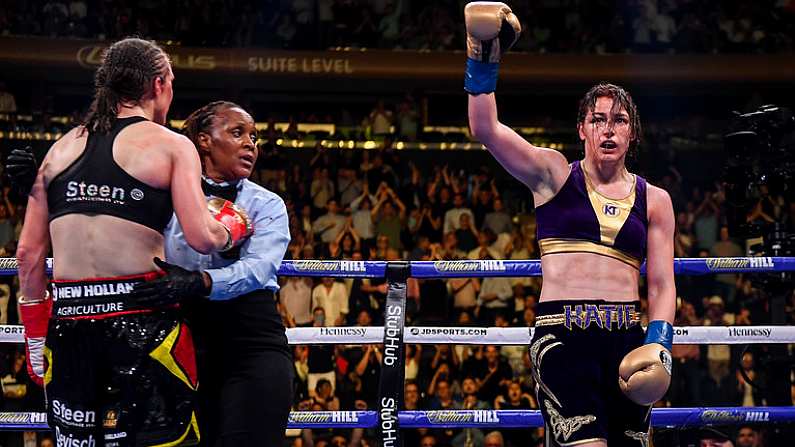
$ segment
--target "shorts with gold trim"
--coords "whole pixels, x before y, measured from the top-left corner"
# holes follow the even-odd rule
[[[49,363],[45,376],[49,424],[54,430],[56,445],[72,447],[172,446],[198,444],[199,433],[195,414],[197,379],[194,347],[190,331],[182,321],[176,308],[158,309],[135,306],[128,295],[130,285],[145,280],[143,276],[96,279],[53,283],[55,301],[44,353]]]
[[[651,407],[637,405],[624,396],[618,385],[618,367],[625,354],[643,344],[644,334],[639,323],[639,302],[610,302],[602,300],[563,300],[538,302],[536,325],[529,352],[539,405],[544,419],[547,446],[572,446],[600,440],[606,441],[610,447],[647,447]]]

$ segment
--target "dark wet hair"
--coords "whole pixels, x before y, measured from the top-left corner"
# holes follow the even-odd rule
[[[611,110],[611,114],[615,114],[619,112],[621,108],[625,109],[629,116],[630,126],[632,134],[629,144],[629,150],[635,150],[641,141],[642,135],[642,129],[637,108],[630,94],[622,87],[614,84],[606,83],[601,83],[592,87],[584,96],[580,101],[577,119],[577,127],[583,124],[589,111],[594,111],[598,98],[605,97],[613,99],[613,104]]]
[[[203,106],[191,113],[185,121],[183,125],[182,131],[194,144],[198,148],[198,137],[201,132],[207,133],[212,126],[215,115],[222,110],[233,108],[241,108],[238,104],[228,101],[213,101]]]
[[[154,79],[165,74],[169,62],[168,57],[163,49],[154,42],[136,38],[127,38],[113,44],[105,50],[102,59],[102,63],[95,73],[94,80],[94,97],[88,113],[83,122],[84,127],[90,132],[107,133],[117,117],[120,103],[125,102],[138,102],[149,92],[150,86]]]

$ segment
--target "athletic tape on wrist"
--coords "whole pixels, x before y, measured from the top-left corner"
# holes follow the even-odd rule
[[[672,349],[673,335],[673,326],[665,320],[654,320],[648,323],[644,344],[657,343],[662,345],[670,351]]]
[[[495,91],[497,82],[499,63],[487,63],[481,62],[468,58],[466,67],[464,88],[468,93],[473,94],[491,93]]]

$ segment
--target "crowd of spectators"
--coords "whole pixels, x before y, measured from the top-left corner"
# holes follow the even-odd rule
[[[392,150],[390,140],[423,140],[417,103],[408,96],[394,108],[379,102],[360,122],[363,135],[380,137],[384,147],[376,151],[292,150],[278,147],[276,139],[304,137],[293,124],[285,132],[266,128],[253,180],[283,196],[288,206],[292,239],[285,259],[397,260],[530,259],[538,257],[532,201],[525,187],[508,177],[484,152],[442,157],[418,152]],[[302,49],[338,47],[437,50],[463,49],[463,1],[443,0],[182,0],[171,2],[112,0],[0,0],[0,35],[59,37],[111,40],[133,34],[184,45]],[[536,53],[786,53],[795,50],[795,0],[728,1],[686,0],[544,0],[535,2],[508,2],[522,21],[523,32],[515,50]],[[522,346],[407,345],[406,353],[405,409],[537,409],[526,348]],[[532,327],[541,286],[538,278],[408,280],[408,325]],[[769,404],[761,390],[767,380],[766,347],[757,345],[746,351],[727,345],[674,345],[674,382],[660,406],[759,406]],[[296,410],[375,409],[382,354],[381,346],[294,346]],[[692,180],[673,157],[645,175],[671,193],[676,213],[675,255],[679,257],[742,256],[752,246],[728,226],[731,210],[722,186],[706,175]],[[381,279],[283,278],[279,303],[287,327],[381,325],[387,284]],[[723,274],[698,277],[677,277],[678,305],[676,326],[758,325],[771,321],[770,295],[748,275]],[[475,429],[406,430],[406,446],[494,447],[537,445],[544,438],[542,429],[487,431]],[[27,377],[21,346],[0,345],[1,411],[41,411],[44,395]],[[795,233],[795,196],[762,185],[744,216],[749,223],[778,224]],[[13,195],[4,179],[0,201],[0,257],[14,257],[25,201]],[[292,447],[374,445],[372,433],[360,430],[305,430],[292,432]],[[0,276],[0,324],[17,324],[17,278]],[[61,132],[72,124],[51,122],[49,112],[43,112],[31,123],[1,122],[2,131]],[[744,426],[737,433],[735,446],[764,447],[764,431]],[[18,113],[15,97],[0,82],[0,115]],[[31,435],[0,433],[0,445],[31,445]],[[651,144],[661,141],[671,130],[648,125]],[[789,291],[786,323],[795,325],[795,295]],[[40,447],[53,445],[51,438],[38,437]],[[4,154],[18,142],[3,141]]]
[[[111,40],[134,34],[149,36],[158,40],[198,46],[256,46],[297,49],[325,49],[329,47],[358,47],[396,49],[448,50],[464,48],[462,8],[467,1],[453,0],[182,0],[170,2],[115,0],[1,0],[0,5],[0,35],[30,35]],[[516,50],[541,53],[582,52],[590,53],[657,52],[697,53],[734,52],[780,53],[794,51],[795,3],[791,0],[728,1],[688,0],[545,0],[537,2],[508,2],[521,20],[524,31]]]
[[[280,148],[273,142],[284,134],[272,128],[265,135],[253,180],[281,195],[287,203],[292,238],[285,259],[395,260],[528,259],[538,258],[534,218],[527,190],[490,163],[487,153],[469,153],[466,157],[446,157],[430,164],[421,152],[391,150],[345,151],[326,149],[302,151]],[[406,408],[429,409],[516,409],[537,407],[526,349],[521,346],[408,345],[406,353]],[[541,284],[539,278],[461,278],[446,280],[409,280],[407,325],[498,326],[533,326]],[[744,352],[726,345],[675,345],[674,382],[661,406],[731,405],[766,405],[765,397],[745,379],[764,384],[766,371],[755,362],[765,352],[755,349]],[[296,409],[338,409],[375,408],[382,352],[379,346],[319,346],[294,346],[296,381]],[[381,324],[387,284],[382,280],[283,278],[280,300],[286,326],[367,326]],[[727,204],[720,184],[695,184],[683,179],[672,164],[660,177],[650,179],[671,193],[677,217],[675,252],[678,257],[739,256],[747,252],[746,242],[733,237],[726,225]],[[749,325],[770,322],[768,294],[746,275],[724,274],[701,277],[678,277],[679,308],[676,325]],[[22,352],[3,346],[7,356],[2,373],[5,410],[40,409],[42,396],[26,377]],[[795,202],[791,196],[762,187],[754,204],[747,211],[747,222],[777,222],[795,231]],[[5,183],[0,204],[0,256],[13,256],[24,213],[24,201],[12,194]],[[483,446],[489,434],[476,429],[448,430],[407,431],[408,445],[437,446]],[[16,324],[16,278],[0,277],[0,323]],[[520,445],[518,439],[541,439],[541,430],[503,430],[501,445]],[[317,442],[351,434],[343,432],[314,432]],[[788,323],[795,323],[795,294],[788,301]],[[297,444],[306,443],[307,433],[295,438]],[[368,433],[359,433],[366,444]]]
[[[321,150],[304,167],[290,162],[285,153],[276,150],[256,175],[261,183],[286,198],[290,214],[293,239],[288,250],[288,259],[394,260],[521,259],[538,258],[533,213],[516,213],[516,198],[510,193],[521,186],[488,169],[453,169],[443,164],[419,167],[409,154],[392,151],[355,153]],[[406,353],[407,408],[433,409],[536,408],[527,352],[522,346],[409,346]],[[536,278],[459,278],[447,280],[409,280],[409,324],[472,326],[533,326],[541,283]],[[765,371],[754,362],[764,349],[743,352],[725,345],[675,345],[675,379],[669,394],[659,406],[758,406],[767,404],[762,394],[745,379],[764,384]],[[295,347],[299,394],[306,393],[300,408],[374,408],[381,355],[378,346]],[[352,279],[343,281],[290,278],[281,292],[285,320],[289,326],[364,326],[380,324],[387,287],[383,281]],[[741,256],[747,252],[746,241],[733,238],[726,224],[727,204],[720,184],[689,187],[672,166],[666,175],[651,180],[669,190],[677,211],[676,257]],[[746,275],[725,274],[695,278],[679,277],[677,325],[748,325],[769,323],[769,295]],[[745,217],[748,222],[776,222],[795,230],[795,201],[763,186]],[[483,445],[484,433],[474,429],[430,431],[437,445]],[[532,430],[515,439],[512,431],[504,431],[506,445],[516,445],[516,439],[539,439],[540,432]],[[795,294],[788,300],[788,323],[795,323]],[[326,390],[318,399],[320,379]],[[643,308],[648,305],[641,290]]]
[[[538,259],[534,216],[529,192],[493,163],[488,153],[477,151],[457,152],[397,151],[387,145],[379,150],[291,149],[279,147],[275,141],[296,130],[280,131],[272,127],[261,133],[260,155],[252,180],[279,194],[285,200],[290,218],[291,241],[285,259],[391,260]],[[406,351],[406,409],[537,409],[526,346],[408,345]],[[541,283],[539,278],[460,278],[445,280],[409,280],[407,325],[533,327]],[[674,345],[674,383],[660,406],[759,406],[769,404],[760,389],[748,383],[765,384],[767,369],[758,361],[768,354],[761,344],[745,351],[726,345]],[[323,410],[376,408],[382,349],[379,345],[355,346],[312,345],[294,346],[296,409]],[[640,172],[670,193],[676,212],[675,256],[679,257],[744,256],[753,243],[737,237],[727,225],[731,211],[724,188],[711,177],[684,178],[673,161],[651,173]],[[383,279],[292,278],[281,278],[280,308],[287,327],[367,326],[381,325],[387,285]],[[771,322],[769,294],[748,275],[725,274],[696,277],[677,277],[678,305],[676,325],[756,325]],[[542,440],[542,429],[483,431],[476,429],[406,431],[407,446],[518,446]],[[40,410],[44,397],[26,375],[21,347],[2,345],[3,411]],[[761,186],[745,212],[744,221],[761,224],[777,223],[795,233],[795,199],[791,193]],[[24,211],[24,199],[13,195],[5,182],[0,203],[0,257],[13,257]],[[294,447],[372,445],[372,434],[366,431],[308,430],[293,433]],[[17,278],[0,276],[0,324],[16,324]],[[364,120],[384,134],[403,117],[377,105]],[[795,293],[787,301],[787,324],[795,324]],[[3,141],[3,153],[20,142]],[[757,430],[743,434],[759,438]],[[642,308],[648,305],[641,289]]]

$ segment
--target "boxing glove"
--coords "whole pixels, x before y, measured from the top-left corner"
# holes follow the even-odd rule
[[[619,385],[623,393],[631,400],[640,405],[650,405],[661,399],[665,394],[671,382],[671,376],[672,360],[670,351],[672,346],[673,328],[671,324],[662,320],[655,320],[649,323],[644,345],[633,350],[624,357],[619,366]]]
[[[499,2],[473,2],[466,5],[464,13],[467,37],[467,68],[465,78],[465,90],[472,94],[489,93],[494,91],[496,87],[498,64],[502,55],[517,41],[521,31],[521,26],[518,19],[506,4]]]
[[[218,198],[213,198],[208,201],[208,208],[214,219],[221,223],[226,228],[229,237],[226,246],[220,250],[222,252],[227,251],[241,244],[254,232],[248,215],[243,209],[238,207],[230,201]]]
[[[25,340],[27,371],[33,382],[40,386],[44,386],[44,380],[47,369],[47,359],[45,355],[45,343],[48,330],[48,325],[52,310],[52,301],[47,293],[44,299],[36,300],[29,300],[24,297],[20,296],[19,301],[19,315],[25,330],[24,336]]]
[[[11,182],[12,189],[21,197],[25,197],[29,195],[34,184],[38,170],[38,166],[32,150],[31,146],[27,146],[21,149],[13,149],[6,160],[6,172]]]

